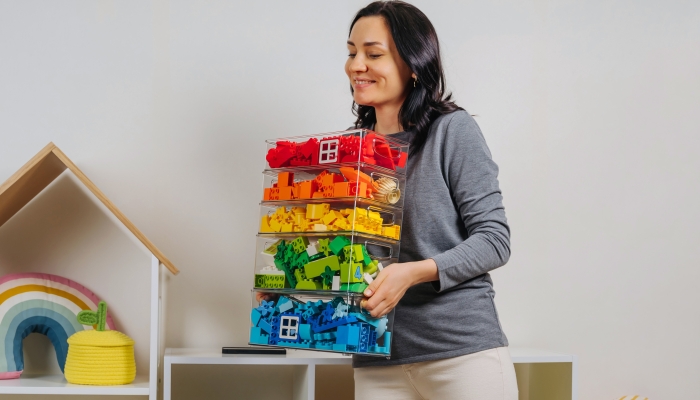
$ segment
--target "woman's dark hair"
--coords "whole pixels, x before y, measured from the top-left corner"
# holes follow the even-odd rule
[[[400,1],[375,1],[358,11],[350,26],[350,34],[356,22],[362,17],[375,16],[383,17],[391,33],[399,55],[417,77],[415,89],[412,81],[407,83],[409,89],[408,94],[399,112],[399,122],[405,130],[414,130],[416,134],[411,146],[411,154],[420,151],[426,141],[431,123],[440,116],[461,109],[451,99],[451,94],[445,92],[445,79],[441,61],[438,38],[435,29],[425,14],[413,5]],[[354,125],[358,128],[369,128],[377,122],[374,107],[356,104],[353,100],[353,114],[358,117]]]

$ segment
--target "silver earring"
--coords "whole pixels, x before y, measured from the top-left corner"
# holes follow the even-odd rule
[[[414,85],[413,85],[415,89],[416,86],[417,78],[414,78]]]

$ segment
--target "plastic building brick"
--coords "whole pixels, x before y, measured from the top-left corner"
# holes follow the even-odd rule
[[[355,283],[351,284],[343,283],[340,286],[340,290],[343,291],[347,291],[357,293],[363,293],[364,291],[368,286],[366,283]]]
[[[323,285],[319,282],[311,280],[300,280],[295,287],[295,289],[302,290],[321,290]]]
[[[309,245],[309,241],[307,237],[300,236],[293,240],[291,244],[294,251],[298,254],[304,252]]]
[[[354,263],[345,263],[341,264],[340,269],[340,279],[341,283],[359,283],[363,282],[363,272],[362,263]]]
[[[299,314],[284,313],[279,316],[280,320],[278,339],[287,342],[299,342],[301,339],[298,334],[299,326],[301,322],[301,315]]]
[[[334,271],[340,270],[339,260],[337,256],[334,255],[329,257],[325,257],[315,261],[312,261],[304,265],[304,269],[308,278],[313,278],[321,276],[321,274],[325,272],[327,266]]]
[[[342,252],[344,247],[345,247],[351,244],[350,240],[346,237],[342,236],[336,236],[330,243],[329,247],[332,252],[336,255],[340,255]]]

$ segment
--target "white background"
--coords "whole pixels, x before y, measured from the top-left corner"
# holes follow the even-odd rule
[[[512,345],[542,348],[580,356],[580,399],[615,399],[637,393],[655,400],[696,398],[700,390],[700,303],[698,254],[700,211],[700,3],[696,1],[593,1],[414,1],[434,23],[441,40],[448,81],[458,103],[474,114],[501,169],[500,180],[512,234],[512,256],[508,265],[493,273],[502,323]],[[167,347],[212,347],[246,344],[255,238],[265,152],[264,139],[342,129],[351,123],[349,85],[344,74],[345,42],[350,20],[365,1],[18,1],[0,0],[0,182],[5,180],[47,143],[53,140],[183,272],[170,281],[167,320]]]

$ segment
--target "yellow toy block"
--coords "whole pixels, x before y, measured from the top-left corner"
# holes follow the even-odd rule
[[[331,212],[325,215],[322,219],[323,223],[326,225],[332,225],[333,223],[337,218],[334,211],[331,211]]]
[[[335,220],[333,224],[334,227],[338,228],[338,230],[346,230],[348,229],[348,225],[347,221],[343,218],[339,218]]]
[[[319,232],[323,231],[327,231],[328,229],[326,225],[322,224],[314,224],[313,227],[313,231]]]
[[[261,219],[260,233],[261,232],[274,232],[270,226],[269,223],[269,219],[267,215],[264,215]]]
[[[330,205],[327,203],[322,203],[320,204],[308,204],[306,210],[306,218],[312,220],[318,220],[322,219],[324,215],[330,211]]]
[[[282,227],[282,225],[279,221],[279,220],[275,218],[271,218],[269,222],[269,226],[273,232],[280,232]]]
[[[293,232],[293,224],[291,223],[283,223],[281,227],[281,228],[280,232]]]
[[[382,220],[381,213],[369,210],[368,211],[368,218],[369,218],[373,220],[377,220],[381,222]]]

